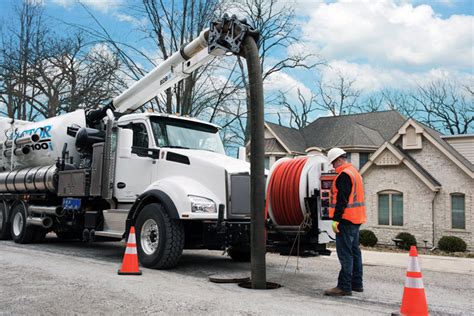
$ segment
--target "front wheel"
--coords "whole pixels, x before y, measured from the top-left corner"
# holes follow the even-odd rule
[[[22,244],[31,243],[35,237],[36,229],[32,226],[27,226],[26,217],[26,209],[24,203],[18,203],[13,207],[11,215],[11,228],[12,238],[14,242]]]
[[[136,221],[137,241],[137,247],[140,263],[145,267],[157,269],[166,269],[176,266],[182,254],[184,246],[184,229],[182,223],[178,220],[170,219],[166,211],[162,205],[157,203],[152,203],[144,207],[138,216]]]
[[[0,201],[0,240],[9,240],[11,239],[10,222],[7,213],[7,209],[5,203],[2,201]]]

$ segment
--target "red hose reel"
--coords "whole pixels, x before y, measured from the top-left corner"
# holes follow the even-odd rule
[[[304,167],[309,157],[301,157],[303,158],[287,159],[276,164],[270,176],[267,189],[267,198],[266,213],[271,212],[270,216],[275,223],[282,226],[297,226],[301,224],[304,218],[306,212],[302,210],[301,204],[300,183]]]

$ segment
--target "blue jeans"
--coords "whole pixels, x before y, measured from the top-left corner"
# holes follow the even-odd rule
[[[359,233],[360,225],[353,224],[343,219],[339,224],[338,228],[340,232],[336,236],[336,248],[338,257],[341,265],[341,269],[339,274],[337,287],[348,292],[352,291],[352,288],[362,288],[363,286],[362,277],[363,273],[361,252],[359,246]]]

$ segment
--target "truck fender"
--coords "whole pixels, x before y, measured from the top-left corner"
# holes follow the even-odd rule
[[[25,201],[21,200],[16,200],[10,205],[11,206],[7,208],[7,212],[8,216],[11,216],[11,213],[14,208],[18,204],[23,204],[24,206],[25,212],[25,217],[27,217],[29,216],[28,211],[28,205]]]
[[[167,194],[162,191],[158,190],[149,190],[140,195],[136,200],[129,212],[127,219],[126,231],[128,232],[130,228],[135,221],[138,214],[143,207],[148,204],[153,202],[162,204],[168,215],[172,219],[179,219],[179,215],[175,205],[172,200]]]

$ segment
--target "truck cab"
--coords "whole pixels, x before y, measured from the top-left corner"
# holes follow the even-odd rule
[[[249,259],[250,188],[249,163],[226,156],[217,125],[190,118],[154,113],[122,115],[117,121],[117,139],[113,196],[115,207],[103,211],[104,224],[103,229],[94,231],[97,236],[112,237],[123,237],[132,225],[137,229],[137,247],[141,258],[155,257],[148,266],[164,268],[168,265],[156,264],[157,256],[153,251],[158,245],[160,231],[169,229],[183,241],[176,248],[185,248],[228,249],[231,256],[239,260]]]

